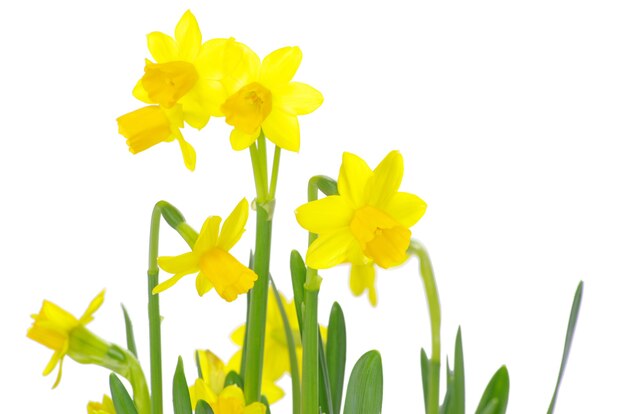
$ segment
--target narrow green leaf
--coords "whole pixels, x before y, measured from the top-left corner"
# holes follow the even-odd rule
[[[344,314],[339,304],[335,302],[332,307],[329,319],[326,349],[326,356],[332,400],[333,413],[339,414],[341,406],[345,372],[346,356],[346,331]]]
[[[126,335],[127,349],[136,357],[138,356],[136,346],[132,322],[128,314],[126,309],[122,303],[122,307],[124,318]]]
[[[455,409],[454,413],[463,414],[465,413],[465,394],[464,371],[464,361],[461,330],[460,326],[458,327],[455,343],[454,377],[455,397]]]
[[[507,408],[509,392],[509,376],[506,366],[502,366],[492,377],[483,394],[476,411],[477,414],[504,414]]]
[[[112,372],[109,377],[109,383],[113,404],[115,408],[117,414],[137,414],[137,411],[132,399],[125,387],[118,377]]]
[[[422,348],[420,353],[421,367],[421,371],[423,391],[423,396],[425,407],[425,412],[427,412],[428,407],[429,383],[429,379],[430,361],[426,354],[425,350]]]
[[[227,373],[225,380],[224,387],[226,387],[230,385],[236,385],[240,388],[243,389],[243,380],[239,374],[236,371],[232,370],[231,371]]]
[[[324,348],[324,344],[318,326],[318,342],[319,384],[319,406],[323,413],[332,414],[336,414],[331,403],[332,396],[331,392],[328,366]]]
[[[380,414],[382,409],[383,385],[383,375],[381,355],[377,351],[373,350],[366,353],[359,359],[352,370],[348,384],[344,409],[344,414]]]
[[[452,413],[454,409],[455,392],[454,381],[454,375],[452,370],[450,370],[449,363],[448,359],[446,357],[446,391],[443,402],[439,409],[439,413],[442,414]]]
[[[195,410],[195,414],[214,414],[214,413],[209,404],[203,400],[198,400]]]
[[[290,267],[292,280],[292,284],[294,296],[294,300],[300,333],[302,335],[303,320],[302,317],[302,310],[304,299],[304,285],[306,277],[306,269],[304,261],[298,251],[292,250],[290,258]]]
[[[552,414],[555,406],[561,382],[563,377],[572,343],[581,304],[583,291],[583,281],[580,281],[576,290],[570,314],[564,347],[561,364],[557,381],[551,402],[547,413]]]
[[[182,358],[179,356],[173,379],[173,398],[174,414],[192,414],[191,404],[188,385],[185,376]]]

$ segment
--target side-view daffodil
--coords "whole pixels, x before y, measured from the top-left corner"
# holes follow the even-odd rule
[[[302,61],[302,51],[297,47],[284,47],[271,53],[261,61],[257,55],[245,45],[239,43],[230,45],[233,49],[239,51],[228,54],[242,59],[236,76],[222,76],[227,97],[220,106],[228,124],[234,127],[230,136],[231,147],[236,150],[242,150],[251,146],[262,132],[271,141],[279,147],[292,151],[300,151],[300,130],[297,116],[311,113],[321,105],[323,98],[321,93],[307,84],[291,81]],[[236,67],[231,63],[228,67]]]
[[[195,384],[189,387],[190,397],[192,407],[196,407],[198,401],[203,400],[209,404],[214,404],[217,400],[219,395],[224,388],[227,371],[224,362],[217,356],[208,350],[196,350],[196,358],[200,373],[201,378],[196,379]]]
[[[87,414],[116,414],[116,412],[112,401],[110,397],[104,394],[102,402],[96,402],[90,401],[87,406]]]
[[[214,287],[220,296],[229,302],[235,300],[239,294],[246,293],[253,285],[257,278],[256,273],[242,264],[228,252],[242,236],[248,216],[249,205],[245,197],[235,208],[224,222],[220,230],[221,217],[215,216],[209,216],[206,220],[191,251],[177,256],[158,257],[158,264],[165,271],[175,275],[152,289],[154,294],[160,293],[172,286],[184,276],[193,273],[197,273],[196,282],[197,293],[201,296]]]
[[[411,234],[410,228],[422,217],[426,209],[426,203],[414,194],[398,191],[403,177],[403,159],[399,151],[391,151],[373,171],[360,157],[350,153],[344,153],[338,181],[338,194],[308,203],[299,207],[296,211],[296,219],[302,227],[319,235],[307,251],[306,262],[311,268],[320,269],[329,268],[342,263],[352,263],[351,286],[354,293],[359,295],[366,289],[370,290],[370,301],[375,305],[376,299],[374,288],[374,264],[386,269],[401,264],[406,260]]]
[[[45,300],[38,314],[32,316],[33,320],[33,324],[27,332],[27,337],[51,349],[54,353],[43,372],[44,376],[49,375],[58,364],[59,366],[58,373],[53,388],[59,384],[62,374],[63,357],[74,350],[71,347],[71,339],[76,330],[86,325],[93,320],[93,314],[102,304],[104,300],[104,289],[92,300],[82,316],[78,319],[52,302]]]
[[[214,414],[266,414],[266,406],[259,402],[254,402],[248,405],[246,405],[243,392],[240,388],[235,385],[230,385],[222,390],[219,395],[216,402],[210,405]]]

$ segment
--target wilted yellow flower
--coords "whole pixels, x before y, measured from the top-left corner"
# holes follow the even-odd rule
[[[351,286],[354,294],[360,294],[366,289],[370,289],[370,301],[375,304],[376,298],[374,290],[374,263],[384,269],[404,263],[411,236],[410,228],[422,217],[426,209],[426,203],[415,195],[398,191],[403,177],[403,160],[399,151],[393,151],[372,171],[362,158],[350,153],[344,153],[338,181],[338,194],[305,204],[296,210],[296,218],[301,226],[319,236],[311,245],[307,251],[306,262],[311,268],[320,269],[329,268],[342,263],[351,263],[353,267],[351,274]]]
[[[87,406],[87,410],[88,414],[116,414],[116,412],[111,398],[104,394],[102,402],[92,402],[94,401],[89,402]]]
[[[221,67],[226,68],[237,68],[236,76],[222,76],[223,83],[227,97],[221,105],[221,110],[226,118],[226,122],[234,128],[229,138],[233,149],[240,150],[247,148],[255,142],[262,130],[265,136],[279,147],[292,151],[298,151],[300,146],[300,130],[297,116],[311,113],[321,105],[323,97],[319,91],[306,84],[292,81],[302,59],[301,50],[297,47],[285,47],[272,52],[261,61],[257,55],[245,45],[233,42],[230,46],[232,52],[227,53],[227,59],[231,62]],[[234,64],[240,59],[240,65]]]
[[[34,321],[27,333],[27,337],[51,349],[54,353],[43,372],[44,376],[50,374],[58,364],[59,368],[57,376],[53,388],[59,384],[61,378],[62,372],[63,359],[65,355],[75,350],[71,349],[71,342],[72,335],[93,320],[93,314],[102,304],[104,300],[104,289],[91,302],[82,316],[78,319],[52,302],[45,300],[38,314],[32,316]]]
[[[247,219],[249,206],[245,197],[235,208],[225,221],[220,230],[221,217],[215,216],[207,218],[199,234],[192,251],[175,257],[158,257],[158,264],[165,271],[175,275],[152,289],[154,294],[159,293],[171,287],[185,275],[198,272],[196,279],[196,286],[199,296],[203,295],[214,287],[220,296],[229,302],[234,300],[240,294],[247,292],[253,285],[257,277],[256,273],[242,264],[228,252],[242,236]]]
[[[243,391],[235,385],[230,385],[221,391],[216,402],[212,404],[210,404],[214,414],[266,414],[266,406],[260,402],[256,402],[246,405],[244,397]]]

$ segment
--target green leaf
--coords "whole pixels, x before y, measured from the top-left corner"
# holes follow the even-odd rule
[[[235,371],[231,370],[226,376],[224,384],[224,388],[230,385],[236,385],[240,388],[243,389],[243,380],[239,374]]]
[[[174,414],[192,414],[191,404],[188,385],[185,376],[182,358],[179,356],[173,379],[173,398]]]
[[[266,396],[264,395],[262,395],[261,398],[261,403],[263,403],[266,407],[266,413],[264,414],[271,414],[270,405],[268,401]]]
[[[316,177],[318,179],[317,183],[319,190],[327,196],[336,195],[338,194],[338,187],[337,183],[334,179],[327,176],[320,175]]]
[[[327,360],[324,349],[324,345],[318,325],[318,343],[319,387],[319,405],[322,413],[335,414],[333,407],[330,403],[332,396],[330,387],[329,370],[327,363]]]
[[[326,356],[332,400],[333,413],[337,414],[340,413],[345,372],[346,356],[346,331],[344,314],[339,304],[335,302],[332,307],[329,319],[326,349]]]
[[[464,365],[462,343],[461,329],[459,327],[457,331],[455,346],[454,369],[450,370],[448,363],[446,363],[447,369],[447,389],[443,404],[440,409],[440,412],[444,414],[465,414],[465,397],[464,374]]]
[[[115,408],[117,414],[137,414],[137,410],[135,406],[131,397],[125,387],[117,376],[112,372],[109,377],[109,383],[113,404]]]
[[[423,391],[423,398],[425,406],[425,412],[429,411],[428,410],[428,401],[429,379],[430,361],[426,354],[425,350],[422,348],[420,353],[421,367],[421,371]]]
[[[555,406],[560,385],[563,377],[572,343],[581,304],[583,291],[583,281],[580,281],[576,290],[570,314],[561,364],[557,381],[551,402],[547,413],[552,414]]]
[[[509,391],[509,376],[506,366],[502,366],[493,376],[487,386],[479,403],[476,414],[504,414],[507,408]]]
[[[195,410],[195,414],[214,414],[214,413],[210,406],[206,401],[202,400],[198,400]]]
[[[304,261],[298,251],[292,250],[290,258],[290,267],[292,280],[292,284],[294,296],[294,300],[300,333],[302,335],[303,320],[302,317],[302,310],[304,299],[304,285],[306,277],[306,269]]]
[[[122,303],[122,307],[125,323],[125,329],[126,333],[127,349],[136,357],[138,356],[136,346],[132,322],[128,314],[126,309]]]
[[[380,414],[382,409],[383,385],[383,375],[381,355],[377,351],[373,350],[364,354],[356,363],[351,373],[348,385],[344,409],[344,414]]]

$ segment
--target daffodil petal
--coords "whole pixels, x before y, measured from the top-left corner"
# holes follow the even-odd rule
[[[43,374],[45,376],[49,375],[54,369],[61,359],[62,359],[63,355],[61,352],[55,352],[44,369]]]
[[[300,132],[298,120],[296,116],[283,111],[277,108],[273,108],[271,112],[262,124],[263,131],[268,139],[278,146],[286,150],[298,152],[300,147]]]
[[[184,108],[183,113],[184,120],[191,126],[199,130],[205,127],[209,120],[211,115],[211,101],[209,97],[212,91],[206,81],[198,80],[192,89],[183,97],[179,101]]]
[[[202,271],[211,282],[220,296],[229,302],[235,300],[239,294],[245,293],[251,288],[258,277],[252,270],[243,265],[227,252],[217,247],[203,255],[201,266]]]
[[[166,256],[158,257],[157,261],[160,268],[169,273],[173,274],[180,273],[184,273],[189,274],[198,271],[198,260],[196,254],[189,252],[176,256]]]
[[[228,252],[239,240],[244,232],[244,227],[247,221],[249,212],[249,206],[247,201],[244,197],[238,204],[224,222],[217,242],[217,246]]]
[[[367,288],[368,291],[368,297],[372,306],[376,306],[377,302],[377,296],[375,286],[375,272],[374,263],[363,265],[352,265],[350,275],[350,289],[355,296],[361,296]]]
[[[365,202],[367,184],[373,173],[365,161],[352,153],[344,152],[338,180],[338,190],[340,195],[347,198],[351,203],[353,208],[358,208],[363,206]]]
[[[259,134],[256,132],[253,134],[248,134],[242,131],[237,129],[233,129],[230,135],[230,140],[231,146],[234,150],[238,151],[246,149],[252,145],[256,140]]]
[[[199,296],[202,296],[208,292],[213,288],[213,286],[208,278],[203,272],[199,272],[196,278],[196,286],[197,292]]]
[[[370,204],[384,210],[392,197],[399,189],[403,176],[404,168],[402,155],[397,151],[391,151],[380,163],[375,169],[369,185],[370,195]]]
[[[273,92],[273,106],[293,115],[302,115],[311,113],[319,107],[323,101],[323,96],[318,90],[306,84],[297,82],[291,82],[276,88]]]
[[[221,217],[217,216],[210,216],[205,220],[195,244],[193,250],[199,254],[203,254],[209,250],[216,246],[218,238],[219,228],[221,221]]]
[[[264,58],[261,67],[261,82],[269,86],[290,82],[297,70],[302,60],[302,53],[299,47],[284,47],[271,53]]]
[[[101,306],[104,301],[105,290],[102,290],[90,303],[88,307],[83,314],[79,320],[79,323],[85,325],[93,320],[93,313]]]
[[[266,414],[266,407],[263,403],[257,402],[253,402],[253,403],[249,405],[244,408],[243,414]],[[268,399],[269,401],[269,396]]]
[[[285,393],[283,389],[277,385],[273,381],[267,380],[262,380],[261,389],[262,394],[266,397],[270,405],[276,402],[284,397]],[[252,413],[265,413],[265,410],[261,411],[259,407],[253,407],[252,405],[247,407],[244,411],[245,414]]]
[[[326,269],[348,261],[348,252],[354,244],[358,244],[348,227],[333,232],[320,235],[310,246],[307,252],[306,259],[306,264],[310,267],[316,269]]]
[[[59,366],[57,376],[54,383],[52,387],[53,389],[57,387],[59,385],[62,375],[63,362],[63,358],[61,355],[59,362]]]
[[[242,325],[236,329],[231,333],[230,337],[232,341],[236,344],[243,347],[243,343],[245,338],[245,334],[246,326]]]
[[[182,16],[175,29],[175,36],[179,49],[180,56],[179,59],[191,61],[195,58],[199,51],[201,46],[201,33],[195,16],[188,10]]]
[[[427,205],[421,198],[413,194],[402,192],[398,192],[392,196],[384,210],[395,220],[407,228],[413,226],[425,213]]]
[[[172,37],[160,32],[153,32],[147,35],[148,48],[154,60],[158,63],[177,60],[177,57],[179,53],[178,47]]]
[[[406,252],[409,246],[411,233],[409,229],[400,226],[389,229],[381,229],[379,234],[367,244],[365,252],[377,265],[385,269],[391,267],[396,266],[404,262],[407,256]]]
[[[149,97],[147,92],[143,85],[142,79],[140,79],[136,84],[134,88],[132,93],[134,97],[143,102],[149,104],[153,103]]]
[[[152,290],[152,294],[159,294],[173,286],[175,284],[183,277],[190,273],[179,273],[177,274],[176,274],[172,277],[159,284]]]
[[[345,197],[337,196],[330,196],[300,206],[295,212],[296,218],[299,224],[308,231],[318,234],[329,232],[349,225],[354,212],[346,202]]]
[[[182,138],[178,138],[177,140],[179,144],[182,154],[185,166],[191,171],[195,171],[196,159],[196,153],[194,147]]]

